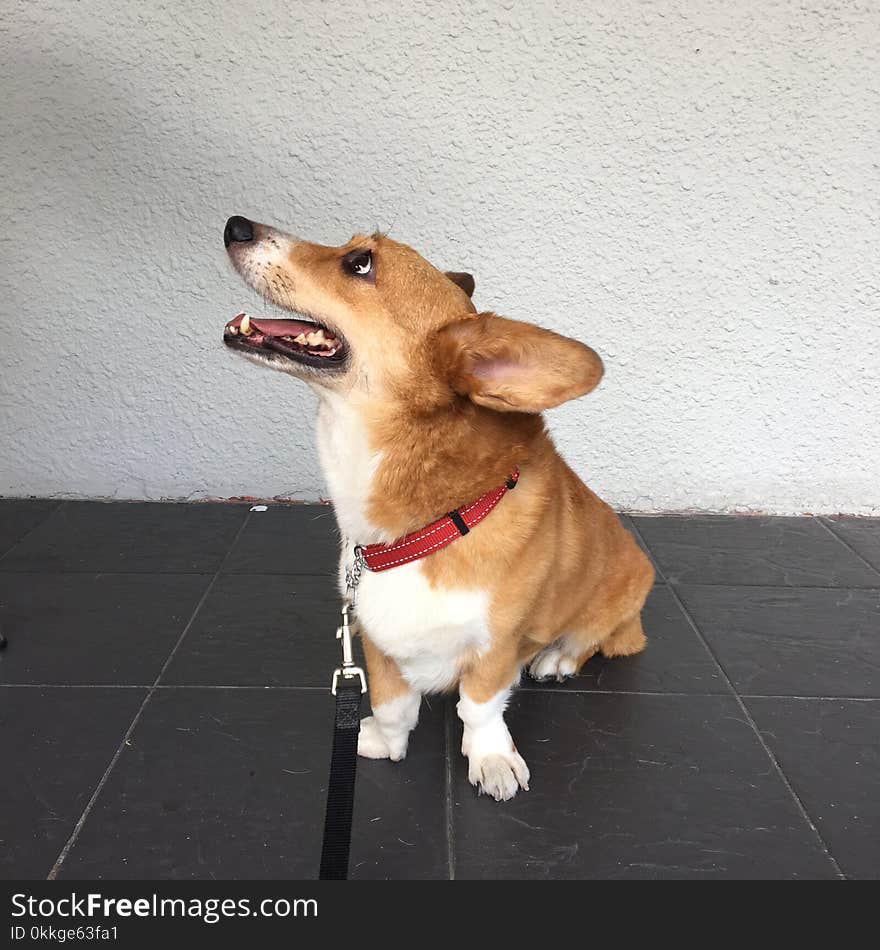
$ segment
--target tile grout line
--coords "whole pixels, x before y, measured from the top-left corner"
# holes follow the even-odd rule
[[[756,723],[731,679],[701,631],[682,600],[675,586],[669,583],[661,566],[655,560],[655,568],[666,583],[677,605],[715,663],[730,689],[746,720],[790,795],[802,817],[806,822],[826,855],[839,879],[846,879],[838,862],[832,853],[802,801],[758,728]],[[633,523],[637,537],[650,549],[634,522]]]
[[[48,521],[62,506],[65,502],[61,499],[47,514],[29,529],[7,549],[0,555],[0,562],[2,562],[11,552],[37,529]]]
[[[583,695],[614,696],[621,695],[659,697],[690,698],[711,698],[729,696],[729,692],[682,692],[635,690],[592,689],[586,688],[580,689],[567,686],[560,688],[559,684],[547,686],[535,685],[530,684],[517,690],[517,696],[526,696],[532,693],[547,693],[558,696],[569,695]],[[566,683],[571,683],[570,678]]]
[[[447,700],[444,709],[444,738],[445,760],[445,807],[448,880],[456,880],[456,867],[454,821],[454,790],[453,781],[454,775],[452,757],[452,747],[451,702]]]
[[[121,756],[143,713],[159,685],[161,679],[214,587],[230,554],[250,520],[250,513],[248,511],[221,562],[196,605],[175,644],[158,673],[155,680],[134,716],[116,750],[87,803],[71,834],[59,854],[48,875],[46,880],[55,880],[63,864],[76,842],[99,796]]]
[[[111,684],[63,683],[0,683],[0,689],[29,689],[118,690],[122,689],[151,690],[216,690],[229,691],[233,690],[284,691],[326,691],[326,685],[206,684],[191,683],[173,684]],[[560,688],[556,686],[540,686],[530,685],[519,690],[517,695],[526,695],[536,692],[545,692],[556,696],[575,695],[672,697],[677,698],[708,698],[729,697],[731,692],[681,692],[636,690]],[[786,701],[871,703],[880,702],[880,697],[870,696],[837,695],[763,694],[739,693],[743,699],[769,699]]]
[[[783,700],[806,701],[861,702],[880,702],[880,697],[866,696],[816,696],[791,694],[793,695],[759,694],[744,693],[740,695],[745,699],[768,699]]]
[[[833,537],[853,553],[857,557],[874,573],[880,575],[880,571],[864,557],[843,537],[837,534],[829,524],[820,516],[816,516],[815,520]]]

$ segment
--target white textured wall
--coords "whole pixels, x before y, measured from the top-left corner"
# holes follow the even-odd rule
[[[357,230],[382,227],[444,267],[474,271],[479,305],[576,335],[596,347],[606,359],[607,377],[597,394],[550,414],[561,448],[590,483],[614,503],[644,511],[685,508],[871,512],[880,509],[880,277],[880,3],[749,0],[509,2],[179,2],[0,0],[0,393],[2,397],[0,494],[171,498],[246,495],[316,498],[324,491],[311,432],[312,398],[303,385],[236,360],[219,342],[223,323],[252,299],[226,267],[220,232],[231,212],[279,223],[319,241],[341,243]]]

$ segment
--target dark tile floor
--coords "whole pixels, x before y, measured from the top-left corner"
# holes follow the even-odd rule
[[[630,660],[591,660],[580,675],[561,686],[524,683],[511,705],[508,721],[532,772],[531,791],[504,805],[476,796],[467,781],[453,701],[437,697],[426,704],[405,763],[360,762],[352,865],[354,878],[878,878],[880,866],[880,520],[699,517],[629,518],[660,570],[644,616],[651,646]],[[246,505],[115,504],[0,500],[0,623],[10,640],[0,659],[0,756],[4,805],[0,813],[0,876],[26,878],[295,878],[315,875],[324,805],[333,706],[325,685],[336,660],[335,531],[329,508],[291,505],[256,514]]]

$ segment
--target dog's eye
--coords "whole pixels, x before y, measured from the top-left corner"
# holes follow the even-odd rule
[[[365,277],[371,274],[373,266],[372,253],[368,250],[365,251],[361,250],[353,253],[345,258],[343,262],[346,270],[353,275]]]

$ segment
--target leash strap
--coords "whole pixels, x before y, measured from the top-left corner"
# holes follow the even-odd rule
[[[360,724],[361,682],[356,678],[340,678],[336,688],[336,701],[335,720],[319,880],[346,880],[348,874],[353,806],[357,763],[357,747]]]
[[[346,880],[348,873],[352,818],[357,762],[357,749],[360,724],[360,697],[367,689],[365,674],[354,662],[352,640],[357,628],[352,615],[352,604],[360,576],[359,570],[354,577],[350,577],[345,601],[341,609],[341,625],[336,632],[336,638],[342,642],[342,666],[334,671],[330,690],[336,698],[335,719],[319,880]]]

